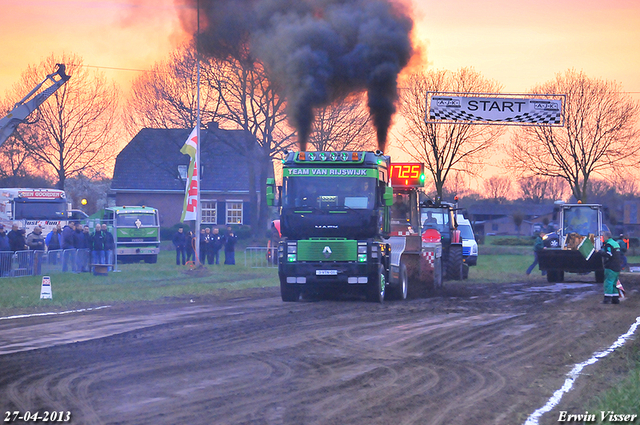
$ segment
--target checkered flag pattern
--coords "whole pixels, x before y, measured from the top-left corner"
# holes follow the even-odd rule
[[[510,118],[495,120],[485,118],[456,109],[432,109],[430,112],[430,119],[433,120],[458,121],[476,121],[495,122],[499,121],[528,123],[545,124],[560,124],[562,123],[560,111],[540,111],[523,113]]]

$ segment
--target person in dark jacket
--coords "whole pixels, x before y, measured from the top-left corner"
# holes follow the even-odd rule
[[[26,244],[25,233],[23,229],[20,229],[20,227],[16,222],[12,226],[12,230],[8,233],[8,237],[11,251],[22,251],[28,249]]]
[[[195,248],[194,241],[195,243],[193,231],[189,231],[187,235],[186,236],[186,261],[195,261]]]
[[[104,239],[105,264],[109,264],[108,271],[112,270],[113,259],[115,247],[115,241],[112,233],[108,231],[108,225],[103,223],[101,227]]]
[[[91,239],[91,260],[92,264],[105,264],[105,254],[104,247],[105,245],[104,240],[105,238],[100,224],[96,224],[94,233]]]
[[[534,260],[525,273],[529,276],[533,270],[538,263],[538,255],[544,248],[544,244],[543,240],[544,232],[540,232],[536,238],[533,248],[534,254]],[[546,275],[546,271],[542,271],[542,276]]]
[[[0,276],[6,276],[10,275],[11,265],[11,261],[12,255],[7,234],[5,232],[4,226],[0,224]]]
[[[617,287],[618,278],[621,270],[621,261],[620,246],[612,237],[610,231],[606,231],[602,233],[605,240],[603,247],[599,252],[604,260],[604,270],[605,274],[604,287],[604,298],[603,303],[608,304],[619,304],[619,293]]]
[[[212,232],[211,239],[212,246],[211,249],[211,257],[210,264],[219,264],[220,251],[224,244],[224,240],[220,234],[218,228],[214,228]]]
[[[173,237],[172,241],[174,246],[176,250],[176,265],[181,265],[179,264],[186,265],[186,242],[187,241],[186,236],[182,227],[179,227]],[[181,257],[181,263],[179,262]]]
[[[61,249],[64,250],[63,255],[63,267],[62,271],[65,272],[69,270],[74,268],[75,251],[71,251],[75,249],[74,241],[74,237],[75,233],[76,223],[70,222],[62,228],[61,235]]]
[[[202,228],[200,232],[199,262],[203,265],[205,264],[207,256],[209,252],[210,238],[211,234],[209,228]]]
[[[226,233],[224,241],[225,241],[225,259],[224,264],[229,265],[235,265],[235,246],[237,241],[237,237],[234,233],[231,227],[229,226]]]
[[[74,232],[73,237],[73,243],[76,250],[76,257],[75,272],[78,273],[82,272],[87,271],[86,267],[89,247],[89,243],[88,238],[85,236],[82,225],[77,225]]]

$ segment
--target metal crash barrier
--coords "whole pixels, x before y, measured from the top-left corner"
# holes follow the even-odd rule
[[[244,252],[245,258],[245,266],[253,268],[263,268],[276,267],[278,266],[277,251],[277,247],[247,247]]]
[[[25,251],[0,251],[0,277],[17,277],[39,275],[48,275],[52,273],[69,272],[79,273],[90,271],[90,266],[91,252],[87,249],[67,249],[69,250],[36,251],[29,250]]]

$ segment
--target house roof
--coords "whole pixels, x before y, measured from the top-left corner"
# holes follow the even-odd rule
[[[117,156],[111,188],[114,191],[185,191],[185,181],[180,178],[179,166],[189,166],[190,157],[181,153],[180,150],[189,136],[192,129],[159,129],[143,128]],[[200,161],[202,165],[200,176],[201,191],[240,193],[249,191],[249,166],[252,166],[252,158],[242,153],[242,147],[255,140],[251,134],[241,130],[226,130],[217,128],[201,129]]]

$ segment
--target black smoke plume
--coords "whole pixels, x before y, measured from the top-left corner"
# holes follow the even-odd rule
[[[245,62],[258,60],[264,64],[272,81],[276,84],[287,101],[288,115],[293,121],[298,132],[300,149],[305,150],[314,115],[313,108],[325,106],[344,94],[367,90],[368,105],[377,133],[379,150],[384,150],[397,96],[397,76],[410,59],[413,52],[410,38],[413,22],[400,5],[389,0],[199,0],[202,29],[198,41],[199,46],[205,54],[222,59],[234,58]],[[187,2],[195,8],[198,0],[177,0]],[[186,27],[193,28],[192,22]]]

